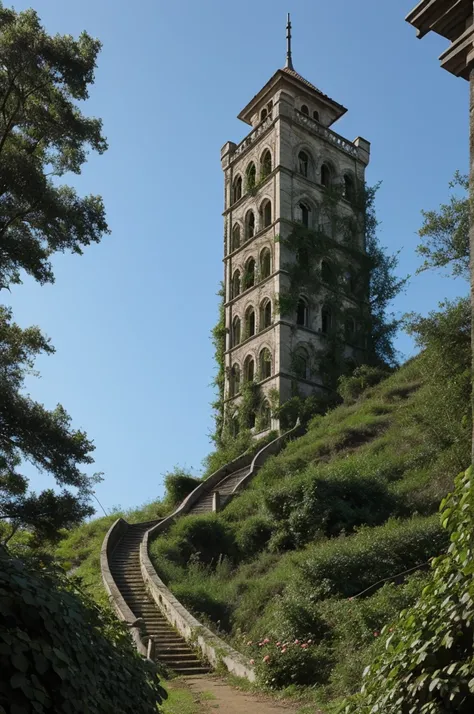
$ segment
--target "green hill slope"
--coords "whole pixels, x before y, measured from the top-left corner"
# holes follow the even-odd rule
[[[208,625],[254,659],[262,683],[272,687],[316,686],[320,697],[329,702],[358,688],[362,672],[379,646],[378,631],[416,600],[429,577],[427,562],[446,547],[446,534],[439,526],[438,503],[451,490],[454,478],[470,461],[469,375],[469,304],[461,301],[423,319],[415,318],[411,328],[424,352],[379,384],[364,391],[354,403],[344,404],[311,421],[306,434],[290,443],[281,453],[267,461],[247,490],[240,494],[218,515],[183,517],[167,533],[152,544],[152,558],[159,574],[183,603]],[[98,555],[102,539],[113,517],[94,521],[71,533],[57,551],[99,593]],[[134,522],[164,514],[167,506],[157,502],[126,516]]]

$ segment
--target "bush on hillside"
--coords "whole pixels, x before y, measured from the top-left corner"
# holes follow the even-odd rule
[[[255,667],[259,682],[265,687],[272,690],[279,689],[293,685],[313,685],[317,683],[323,683],[327,678],[332,662],[332,656],[329,648],[322,643],[316,643],[312,640],[286,642],[264,637],[260,642],[248,643],[247,650]]]
[[[474,521],[474,485],[471,467],[456,478],[455,491],[443,501],[440,508],[442,525],[450,534],[451,543],[448,553],[433,560],[432,579],[412,609],[401,611],[398,621],[383,631],[384,648],[380,657],[375,660],[367,671],[361,693],[353,697],[341,710],[348,714],[369,714],[378,711],[388,714],[403,714],[413,712],[428,714],[471,714],[474,708],[474,567],[472,556]]]
[[[389,370],[379,367],[365,365],[361,365],[355,369],[351,375],[344,375],[338,378],[338,393],[345,403],[349,404],[357,400],[366,389],[377,384],[390,374]]]
[[[127,629],[109,612],[100,608],[76,589],[64,575],[35,571],[0,548],[0,614],[2,621],[0,632],[0,710],[17,714],[57,712],[104,714],[138,710],[144,714],[155,714],[166,693],[160,686],[154,665],[142,659],[136,652]]]
[[[179,468],[175,468],[174,471],[165,475],[164,481],[166,493],[166,502],[172,507],[179,505],[201,482],[201,480],[192,476],[189,472]]]
[[[206,565],[211,565],[215,567],[222,557],[226,557],[233,561],[237,557],[238,549],[233,529],[218,518],[216,514],[208,514],[199,516],[188,516],[177,520],[166,534],[155,541],[152,547],[153,553],[159,557],[166,558],[179,565],[186,566],[191,559]]]
[[[256,515],[243,521],[236,533],[236,538],[240,553],[243,559],[251,559],[259,552],[265,549],[275,529],[275,524],[269,519],[265,517]]]
[[[338,535],[343,532],[352,532],[356,526],[364,524],[373,525],[380,524],[388,518],[395,508],[395,500],[382,479],[358,474],[333,474],[323,475],[316,470],[315,473],[307,472],[299,479],[294,479],[288,484],[284,483],[267,492],[264,497],[265,505],[269,512],[279,525],[279,529],[290,533],[296,546],[300,546],[318,537]]]
[[[437,515],[429,517],[415,517],[409,520],[401,521],[392,520],[382,526],[362,528],[354,537],[333,539],[322,547],[315,546],[304,552],[304,559],[300,562],[301,582],[292,585],[303,597],[303,590],[314,599],[335,596],[352,597],[370,587],[385,578],[393,578],[403,571],[426,564],[434,556],[438,555],[446,547],[448,539],[440,524]]]

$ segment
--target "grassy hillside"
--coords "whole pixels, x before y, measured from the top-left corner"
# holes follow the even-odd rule
[[[454,477],[469,463],[469,340],[466,306],[452,306],[413,325],[424,352],[375,387],[367,389],[355,402],[342,405],[311,421],[306,435],[292,442],[282,453],[268,460],[248,489],[236,498],[221,514],[180,519],[166,535],[152,544],[152,556],[156,569],[181,601],[214,629],[255,660],[262,682],[274,688],[302,685],[317,685],[320,697],[328,702],[359,688],[361,673],[378,647],[378,632],[401,610],[414,602],[426,583],[428,561],[446,547],[446,535],[439,525],[438,503],[452,487]]]
[[[438,523],[438,502],[451,490],[454,477],[469,462],[470,446],[469,381],[469,305],[463,300],[423,319],[413,318],[411,329],[424,352],[380,383],[363,391],[356,400],[357,379],[344,391],[348,402],[309,422],[307,434],[289,444],[283,452],[267,461],[250,486],[218,515],[181,518],[165,536],[152,543],[152,557],[157,571],[186,606],[226,639],[255,660],[261,683],[273,688],[315,687],[320,701],[331,702],[359,687],[361,673],[379,646],[378,634],[383,625],[394,620],[398,612],[415,601],[428,579],[428,560],[446,547],[446,536]],[[66,537],[58,551],[96,594],[101,593],[98,560],[100,543],[114,516],[87,524]],[[125,516],[133,522],[164,515],[170,503],[155,503]]]

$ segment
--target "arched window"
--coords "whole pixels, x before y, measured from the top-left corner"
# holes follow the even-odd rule
[[[324,187],[329,188],[331,185],[332,179],[331,170],[328,165],[324,163],[321,167],[321,183]]]
[[[245,319],[245,337],[247,338],[255,335],[255,312],[253,307],[249,307],[246,312]]]
[[[262,121],[266,119],[268,113],[266,108],[263,108],[261,111],[260,116],[260,120]]]
[[[245,271],[243,281],[243,289],[245,290],[249,288],[254,286],[255,282],[255,260],[251,257],[247,262],[245,267]]]
[[[272,209],[270,200],[266,199],[262,204],[260,209],[261,219],[261,225],[262,229],[270,226],[272,222]]]
[[[299,173],[306,177],[308,176],[309,162],[309,155],[304,151],[300,151],[298,155],[298,161]]]
[[[267,148],[262,155],[260,163],[260,174],[263,179],[270,174],[272,170],[272,160],[270,151]]]
[[[271,114],[273,107],[273,102],[274,101],[270,100],[267,106],[269,116]]]
[[[235,224],[233,228],[232,233],[231,250],[232,252],[236,250],[240,247],[240,228],[239,224]]]
[[[353,318],[352,317],[348,317],[345,321],[345,337],[348,342],[353,342],[355,335],[355,322]]]
[[[321,330],[323,334],[329,334],[332,328],[332,316],[330,308],[324,305],[321,312]]]
[[[231,396],[237,395],[240,391],[240,368],[238,364],[234,364],[231,371],[230,386],[230,392]]]
[[[250,190],[254,188],[256,183],[256,169],[255,165],[252,161],[247,168],[246,173],[246,191]]]
[[[297,206],[298,210],[297,213],[299,222],[303,223],[303,226],[308,228],[310,223],[310,209],[305,203],[301,202]]]
[[[245,224],[245,235],[246,239],[253,237],[255,233],[255,217],[253,211],[248,211],[246,215]]]
[[[313,119],[314,119],[319,122],[320,120],[319,112],[316,110],[314,110],[313,113]]]
[[[271,272],[271,254],[269,248],[264,248],[260,254],[260,277],[262,280],[270,276]]]
[[[233,318],[232,329],[232,346],[235,346],[239,344],[241,340],[241,319],[237,316]]]
[[[248,414],[247,423],[247,427],[252,430],[255,426],[256,422],[256,415],[255,410],[250,410]]]
[[[269,403],[265,400],[262,405],[260,411],[260,427],[262,431],[269,429],[271,425],[271,409]]]
[[[240,294],[240,271],[236,270],[233,275],[232,279],[231,292],[231,299],[235,298],[236,297]]]
[[[353,201],[354,197],[354,184],[353,180],[351,176],[345,173],[344,178],[344,183],[343,194],[344,198],[349,201]]]
[[[302,379],[308,379],[309,367],[309,362],[308,355],[305,349],[301,347],[298,347],[293,356],[293,370],[296,376]]]
[[[242,180],[241,176],[237,176],[234,180],[233,185],[233,190],[232,194],[233,201],[234,203],[239,200],[242,196]]]
[[[264,329],[270,326],[272,321],[272,305],[270,300],[267,298],[262,301],[260,308],[260,317],[259,324],[260,330]]]
[[[270,351],[266,348],[263,348],[260,353],[259,358],[259,363],[260,381],[270,377],[272,373],[272,360]]]
[[[244,366],[244,378],[246,382],[253,381],[255,373],[255,365],[254,360],[250,355],[245,359]]]
[[[333,272],[331,266],[327,261],[323,260],[321,263],[321,277],[323,282],[327,284],[331,283],[333,279]]]
[[[344,282],[346,290],[351,294],[354,294],[356,285],[353,273],[347,270],[344,274]]]
[[[306,300],[299,298],[297,305],[297,325],[304,326],[308,326],[308,306]]]
[[[309,116],[309,110],[307,105],[302,105],[301,108],[301,112],[304,114]]]

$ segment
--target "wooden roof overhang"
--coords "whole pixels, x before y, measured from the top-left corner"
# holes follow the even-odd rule
[[[415,8],[407,15],[406,20],[417,29],[417,37],[422,39],[428,32],[432,31],[450,40],[451,44],[446,51],[442,53],[440,57],[441,67],[458,77],[469,79],[469,72],[474,63],[474,43],[473,0],[421,0]]]

